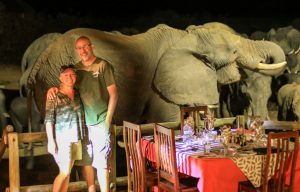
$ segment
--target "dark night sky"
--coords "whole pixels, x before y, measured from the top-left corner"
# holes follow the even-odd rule
[[[66,12],[74,14],[79,14],[83,15],[88,14],[111,14],[115,16],[135,16],[143,14],[148,14],[154,11],[171,9],[183,13],[200,13],[204,11],[209,12],[215,15],[221,14],[235,16],[264,16],[268,17],[272,15],[275,16],[285,16],[289,15],[294,16],[298,13],[299,8],[290,0],[275,1],[267,0],[241,0],[237,1],[229,0],[166,0],[94,0],[84,0],[80,1],[68,0],[23,0],[29,3],[43,11],[54,12]]]
[[[194,19],[185,25],[193,24],[198,25],[212,21],[218,21],[227,24],[242,33],[252,32],[256,30],[268,30],[273,27],[280,27],[290,25],[295,18],[300,17],[300,10],[299,6],[295,5],[296,1],[288,0],[281,0],[280,2],[272,0],[240,0],[236,1],[232,0],[80,0],[0,0],[6,3],[11,10],[18,10],[15,2],[26,2],[33,8],[35,12],[43,13],[51,15],[55,17],[59,14],[65,14],[83,17],[87,16],[91,16],[96,19],[97,23],[102,22],[103,30],[116,30],[123,27],[135,27],[143,22],[148,24],[148,26],[144,25],[144,29],[148,27],[152,27],[160,23],[165,23],[170,25],[182,22],[186,22],[189,17]],[[166,14],[165,12],[170,10],[176,13],[179,17],[170,17],[170,13]],[[136,22],[140,18],[148,18],[145,20]],[[163,19],[158,19],[160,17]],[[168,22],[170,20],[174,21]]]
[[[296,2],[289,0],[276,1],[266,0],[251,0],[253,1],[243,0],[236,1],[230,0],[160,0],[91,0],[83,0],[79,1],[69,0],[18,0],[28,2],[35,10],[51,14],[64,13],[79,16],[84,16],[88,15],[92,16],[103,17],[110,19],[115,23],[119,22],[123,24],[127,23],[129,24],[138,17],[145,16],[149,17],[154,13],[160,11],[172,10],[182,15],[188,15],[195,16],[198,18],[209,17],[212,21],[221,20],[229,20],[233,18],[246,18],[247,23],[252,17],[256,20],[263,20],[268,26],[268,22],[277,23],[280,25],[284,25],[290,23],[295,18],[300,16],[300,7],[295,5]],[[12,0],[3,0],[7,2]],[[196,24],[201,24],[200,21]]]

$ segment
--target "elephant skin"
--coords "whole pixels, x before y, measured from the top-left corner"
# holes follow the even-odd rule
[[[179,120],[179,105],[187,105],[192,106],[204,104],[216,104],[219,100],[219,95],[216,83],[227,84],[235,82],[240,79],[239,67],[246,68],[270,75],[274,75],[284,70],[285,66],[270,70],[257,70],[258,62],[271,64],[285,62],[285,55],[281,48],[274,43],[265,41],[253,41],[223,30],[211,29],[200,26],[185,30],[180,30],[164,25],[159,25],[143,33],[131,36],[111,33],[94,29],[81,28],[69,30],[49,45],[40,56],[31,71],[28,81],[34,90],[36,102],[40,111],[44,111],[45,97],[48,88],[59,84],[58,77],[60,66],[78,62],[80,59],[74,49],[74,40],[82,35],[89,36],[95,47],[95,54],[111,63],[114,69],[119,95],[119,100],[115,115],[115,123],[119,124],[124,120],[141,123],[148,122],[156,122],[175,121]]]
[[[242,79],[238,82],[227,85],[222,86],[220,90],[220,110],[221,116],[226,117],[230,117],[238,115],[244,115],[249,117],[252,116],[260,116],[264,120],[269,120],[268,107],[268,101],[272,93],[271,86],[272,77],[245,69],[243,71],[244,74]]]
[[[290,83],[292,84],[287,84],[281,87],[278,92],[278,98],[277,96],[279,108],[278,111],[278,120],[283,121],[299,121],[300,117],[300,84],[294,83]]]
[[[61,33],[49,33],[47,34],[46,34],[33,41],[26,50],[22,57],[21,66],[22,75],[19,82],[20,84],[20,95],[23,96],[24,96],[22,90],[23,87],[27,87],[27,82],[29,74],[33,66],[37,59],[44,50],[56,39],[62,35]]]
[[[268,76],[245,69],[245,73],[247,74],[247,78],[243,79],[240,86],[241,88],[241,92],[245,95],[248,100],[249,105],[246,109],[247,116],[260,116],[262,120],[269,120],[268,107],[268,101],[271,96],[272,92],[271,87],[272,77]]]

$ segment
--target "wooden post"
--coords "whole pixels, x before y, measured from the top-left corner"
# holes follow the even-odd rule
[[[10,183],[9,191],[12,192],[19,192],[20,190],[20,179],[19,156],[19,151],[18,144],[19,146],[18,138],[18,134],[14,132],[8,134],[9,155],[9,185]]]
[[[6,149],[7,145],[7,139],[8,141],[7,135],[8,133],[13,131],[13,127],[10,125],[8,125],[3,129],[2,138],[0,142],[0,163],[1,161],[1,160]]]

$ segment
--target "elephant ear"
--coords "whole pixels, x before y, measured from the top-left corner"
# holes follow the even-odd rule
[[[209,64],[204,63],[201,59],[201,55],[196,52],[197,44],[197,40],[195,36],[191,34],[188,34],[175,45],[165,52],[161,58],[160,58],[154,79],[154,86],[161,96],[176,104],[181,105],[186,104],[190,105],[211,104],[218,103],[217,78],[215,69],[209,66]]]

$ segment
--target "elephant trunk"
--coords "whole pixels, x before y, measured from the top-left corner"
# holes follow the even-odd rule
[[[277,75],[283,72],[286,67],[286,58],[284,52],[281,48],[281,47],[274,43],[269,41],[253,41],[255,42],[248,40],[245,41],[249,41],[248,44],[250,48],[250,52],[257,53],[259,57],[255,58],[248,54],[251,58],[246,61],[252,61],[247,63],[243,62],[243,59],[239,59],[240,63],[246,67],[250,69],[266,75],[270,75],[272,76]]]
[[[258,41],[257,43],[259,47],[263,47],[266,49],[259,49],[261,50],[265,50],[265,52],[262,52],[262,58],[265,58],[265,60],[262,60],[257,66],[258,71],[261,73],[268,75],[277,75],[281,73],[285,70],[286,66],[286,59],[285,54],[281,47],[278,45],[272,42],[268,41]],[[267,66],[273,66],[269,68],[264,68],[260,66],[262,66],[262,62],[263,63],[267,64]]]

